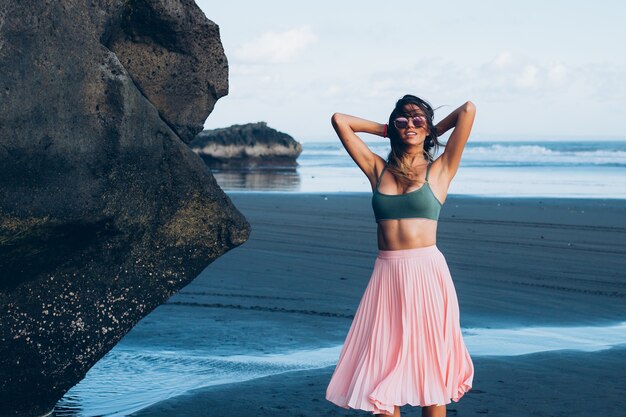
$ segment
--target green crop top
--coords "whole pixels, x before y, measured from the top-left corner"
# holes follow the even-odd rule
[[[387,165],[383,168],[375,188],[372,198],[372,205],[377,222],[384,220],[410,218],[425,218],[434,220],[438,220],[442,205],[436,197],[429,186],[428,179],[430,164],[428,164],[424,185],[418,189],[404,194],[389,195],[379,193],[378,188]]]

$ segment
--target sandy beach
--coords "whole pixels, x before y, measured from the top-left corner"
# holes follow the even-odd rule
[[[158,309],[128,336],[148,346],[161,325],[186,317],[178,326],[170,326],[171,347],[209,350],[217,355],[232,355],[237,346],[241,354],[260,354],[299,348],[320,348],[342,344],[372,269],[376,253],[376,228],[368,193],[289,194],[285,193],[230,193],[232,200],[252,224],[251,240],[214,262],[191,284]],[[449,196],[441,213],[437,245],[448,261],[459,299],[462,328],[508,328],[518,326],[602,326],[626,320],[626,200],[597,199],[489,198]],[[448,404],[448,415],[550,416],[626,415],[626,344],[614,348],[593,352],[562,350],[513,356],[476,356],[474,387],[459,402]],[[368,415],[364,411],[344,410],[326,401],[324,395],[333,367],[278,374],[246,381],[203,388],[157,403],[134,414],[138,416],[271,416]],[[403,416],[421,415],[419,407],[402,407]]]

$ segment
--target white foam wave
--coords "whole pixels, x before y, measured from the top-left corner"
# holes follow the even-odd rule
[[[198,388],[243,381],[290,371],[323,368],[335,365],[341,352],[342,344],[329,347],[261,355],[242,355],[216,356],[197,351],[177,351],[141,349],[136,347],[116,347],[91,369],[84,380],[67,393],[57,406],[53,416],[125,416],[153,404]],[[471,356],[513,356],[546,351],[569,349],[591,352],[607,349],[620,344],[626,344],[626,322],[609,326],[557,327],[531,327],[498,329],[486,328],[463,329],[463,338]]]
[[[198,388],[243,381],[290,371],[331,366],[339,355],[340,346],[327,348],[262,355],[243,355],[217,356],[195,351],[140,350],[136,348],[116,347],[91,369],[84,380],[70,390],[56,406],[53,416],[58,417],[102,416],[119,417],[128,415],[158,402]]]
[[[475,147],[468,147],[464,152],[464,158],[468,161],[521,162],[555,164],[610,164],[621,165],[626,164],[626,151],[612,150],[555,150],[539,145],[505,145],[495,144],[495,145]]]
[[[605,148],[591,148],[580,145],[565,146],[561,144],[557,145],[560,149],[542,145],[530,144],[492,144],[488,145],[468,143],[464,151],[463,163],[470,164],[476,163],[497,164],[515,164],[578,165],[610,165],[621,166],[626,165],[626,151],[622,147],[609,146]],[[312,144],[308,147],[305,146],[301,157],[309,159],[322,159],[326,157],[344,157],[347,165],[353,164],[346,152],[340,144],[328,144],[320,145]],[[386,157],[390,149],[389,144],[370,144],[370,149],[375,153],[381,156]]]

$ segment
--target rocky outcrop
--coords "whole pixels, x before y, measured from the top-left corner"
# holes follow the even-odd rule
[[[290,136],[271,128],[264,122],[259,122],[242,125],[235,125],[225,128],[203,131],[190,143],[190,147],[210,166],[219,168],[232,167],[257,167],[282,165],[291,166],[296,165],[296,160],[302,151],[302,146]]]
[[[185,285],[217,257],[248,239],[249,225],[217,185],[205,164],[186,144],[199,132],[217,99],[227,93],[227,63],[219,38],[219,28],[208,20],[192,0],[62,0],[47,2],[28,0],[3,0],[0,4],[0,236],[0,415],[43,415],[143,317]]]

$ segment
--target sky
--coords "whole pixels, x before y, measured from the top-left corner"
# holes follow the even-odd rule
[[[221,39],[229,64],[229,95],[219,100],[205,124],[207,129],[260,121],[301,141],[337,140],[329,119],[335,111],[384,123],[399,97],[408,93],[423,97],[436,108],[435,121],[441,119],[468,100],[476,104],[477,112],[471,136],[480,140],[585,139],[626,139],[626,25],[626,2],[608,0],[594,3],[586,1],[496,1],[394,2],[341,0],[308,2],[268,0],[262,2],[237,0],[221,1],[195,0],[208,18],[219,25]]]

